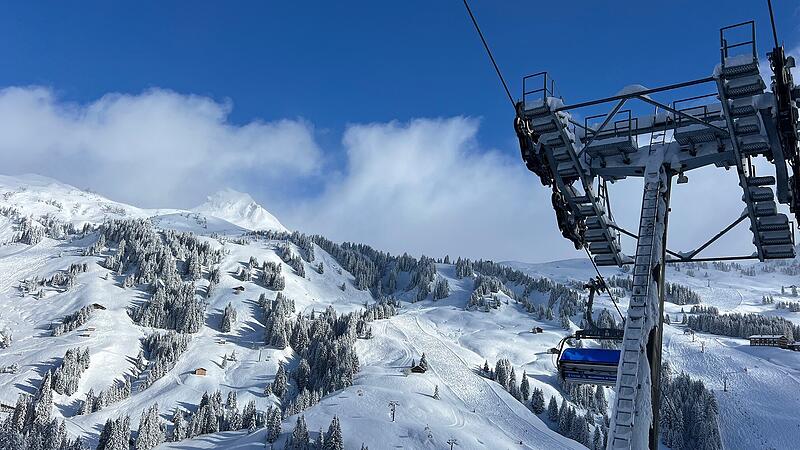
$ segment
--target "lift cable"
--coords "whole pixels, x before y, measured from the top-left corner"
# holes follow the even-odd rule
[[[489,58],[494,68],[512,106],[516,110],[516,105],[507,84],[487,42],[473,13],[469,5],[467,0],[463,0],[463,3],[480,38]],[[584,245],[584,249],[598,276],[603,283],[603,284],[607,286],[604,279],[597,266],[590,254],[588,248]],[[611,299],[613,304],[623,322],[624,322],[624,317],[610,289],[606,289]]]
[[[621,311],[613,294],[604,279],[597,265],[591,255],[587,247],[584,245],[584,249],[598,276],[601,281],[605,287],[613,304],[621,319],[624,323],[625,319],[621,312]]]
[[[508,98],[511,103],[512,107],[516,109],[516,106],[507,84],[495,60],[486,40],[468,3],[467,0],[463,0],[463,3],[481,40],[486,51],[503,86]]]
[[[780,46],[779,45],[776,28],[773,11],[771,0],[767,0],[770,17],[771,24],[772,30],[775,46],[776,48]]]

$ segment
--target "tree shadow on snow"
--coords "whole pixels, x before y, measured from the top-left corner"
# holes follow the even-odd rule
[[[215,309],[208,314],[206,320],[206,325],[212,328],[220,333],[223,333],[221,329],[222,325],[223,311],[221,310]]]
[[[78,415],[82,401],[77,399],[67,404],[55,404],[61,414],[65,417],[72,417]]]
[[[34,363],[30,365],[33,369],[40,377],[44,377],[45,374],[48,370],[53,371],[63,363],[63,357],[54,357],[44,362]]]
[[[230,342],[245,348],[257,348],[264,345],[264,338],[266,331],[265,327],[256,317],[262,313],[261,308],[255,300],[246,300],[244,303],[248,310],[247,312],[249,319],[245,321],[237,321],[235,328],[232,333],[223,335]]]

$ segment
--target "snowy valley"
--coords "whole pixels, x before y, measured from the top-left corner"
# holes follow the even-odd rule
[[[455,257],[392,255],[361,244],[343,244],[288,229],[246,194],[223,190],[192,210],[148,210],[126,205],[40,176],[0,177],[0,420],[3,424],[1,448],[21,448],[23,440],[37,439],[41,448],[157,448],[500,449],[602,448],[613,389],[568,387],[559,381],[551,349],[582,324],[587,294],[582,285],[596,274],[589,261],[580,259],[539,264],[469,260]],[[672,448],[682,448],[682,436],[700,432],[710,448],[787,448],[800,438],[800,426],[792,414],[800,404],[800,352],[747,345],[746,334],[791,333],[800,340],[800,308],[796,285],[800,261],[766,263],[670,265],[666,273],[672,289],[665,307],[671,323],[664,329],[664,353],[673,381],[683,372],[704,384],[701,407],[719,410],[714,420],[688,430],[671,396],[667,439]],[[626,269],[603,270],[623,313],[630,295]],[[595,319],[619,327],[621,322],[608,294],[595,299]],[[753,313],[770,319],[755,323]]]

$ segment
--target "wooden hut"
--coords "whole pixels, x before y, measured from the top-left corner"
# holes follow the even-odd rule
[[[426,372],[426,368],[425,367],[418,364],[411,367],[411,372],[414,373],[424,373]]]
[[[768,346],[784,348],[784,349],[788,348],[791,343],[785,335],[775,335],[754,335],[749,337],[750,345],[753,346]]]

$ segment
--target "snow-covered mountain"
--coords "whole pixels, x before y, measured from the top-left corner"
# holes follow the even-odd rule
[[[577,434],[584,425],[589,436],[583,442],[593,449],[592,432],[603,430],[599,406],[587,406],[561,387],[549,350],[576,328],[582,317],[580,284],[594,275],[589,261],[573,260],[542,264],[473,262],[390,257],[328,241],[281,233],[253,234],[252,229],[285,230],[275,218],[246,195],[226,190],[195,211],[138,209],[45,178],[32,176],[0,177],[0,329],[11,341],[0,353],[0,387],[0,424],[23,393],[37,397],[47,373],[63,365],[68,349],[88,349],[88,365],[67,377],[72,386],[65,393],[63,375],[53,396],[52,417],[65,421],[68,434],[95,448],[107,420],[130,415],[132,436],[137,441],[143,412],[158,403],[157,423],[172,437],[177,409],[185,418],[179,422],[193,436],[158,448],[261,448],[274,437],[274,448],[284,448],[301,414],[313,441],[338,417],[345,448],[447,448],[449,439],[458,441],[458,449],[548,449],[585,447],[559,434],[561,419],[550,420],[547,411],[535,414],[530,401],[522,402],[482,372],[483,364],[505,359],[515,371],[515,388],[523,382],[561,406],[564,398],[578,413],[563,434]],[[713,391],[720,411],[719,427],[725,448],[781,448],[800,439],[793,412],[800,406],[800,352],[748,346],[745,339],[702,333],[685,336],[680,316],[693,305],[665,304],[673,323],[664,332],[664,352],[674,371],[685,371]],[[776,305],[798,300],[790,287],[797,284],[798,261],[740,266],[670,266],[668,281],[687,288],[721,313],[759,313],[800,323],[800,313]],[[344,329],[354,333],[336,341],[340,353],[352,349],[358,360],[357,372],[338,381],[330,377],[351,365],[333,360],[317,361],[324,352],[310,352],[301,344],[327,330]],[[215,390],[236,393],[237,412],[245,413],[250,401],[261,414],[281,406],[277,430],[271,420],[238,430],[233,408],[213,407]],[[185,330],[190,338],[173,362],[153,349],[147,337],[167,329]],[[375,318],[378,284],[382,295],[394,297],[395,316]],[[331,391],[303,395],[300,388],[310,381],[333,383]],[[353,313],[357,319],[331,328],[327,308],[341,315]],[[408,371],[424,352],[429,369],[422,375]],[[595,312],[614,311],[608,295],[597,298]],[[109,219],[147,219],[111,228],[100,226]],[[60,222],[98,228],[65,232]],[[616,267],[603,273],[609,279],[630,276]],[[629,297],[621,286],[617,293],[624,313]],[[600,393],[610,405],[614,391],[605,388]],[[142,262],[158,255],[165,260],[153,266]],[[86,411],[86,398],[101,398],[105,396]],[[301,376],[305,362],[310,362],[310,376]],[[127,382],[132,388],[129,395],[119,394]],[[170,286],[194,286],[171,293]],[[212,397],[201,407],[204,391]],[[170,248],[169,258],[157,247]]]
[[[27,174],[20,176],[10,176],[0,175],[0,189],[2,206],[16,208],[24,215],[37,217],[49,214],[64,222],[68,222],[80,227],[85,223],[98,223],[108,219],[130,217],[144,217],[160,214],[159,210],[145,210],[110,200],[97,194],[68,185],[51,178],[33,174]],[[173,210],[163,212],[173,212]]]
[[[224,189],[208,197],[206,202],[192,210],[196,212],[220,218],[239,226],[252,230],[288,231],[278,219],[260,205],[248,194],[239,192],[232,189]]]

